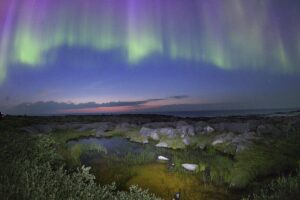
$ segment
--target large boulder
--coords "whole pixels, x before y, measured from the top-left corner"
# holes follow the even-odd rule
[[[222,144],[225,143],[232,142],[233,138],[234,138],[234,134],[231,132],[227,133],[225,133],[217,136],[215,137],[212,143],[212,145]]]
[[[195,123],[195,130],[197,133],[201,133],[204,129],[204,128],[208,126],[207,122],[202,121],[198,121],[200,122]]]
[[[142,127],[139,133],[143,136],[148,137],[149,137],[154,140],[159,140],[160,138],[159,134],[157,129],[153,129],[145,127]]]
[[[150,138],[154,140],[160,140],[160,137],[158,133],[156,132],[158,131],[152,131],[150,135]]]
[[[154,130],[150,128],[144,127],[143,126],[139,132],[141,135],[146,136],[150,136],[151,134]]]
[[[194,127],[190,125],[185,125],[181,126],[177,126],[177,132],[179,132],[179,133],[182,137],[186,135],[190,136],[194,136],[195,134]]]
[[[177,134],[177,133],[176,129],[168,127],[166,128],[162,128],[158,130],[160,135],[167,136],[168,138],[172,138],[176,136]]]
[[[280,132],[274,125],[270,124],[261,124],[263,125],[259,125],[257,128],[257,132],[256,130],[258,136],[263,136],[274,135],[278,135]]]
[[[202,132],[200,133],[203,134],[208,134],[213,132],[216,130],[214,128],[208,125],[205,127],[204,127]]]
[[[114,128],[114,124],[110,122],[100,122],[102,123],[97,123],[92,125],[92,127],[91,126],[88,128],[93,128],[91,129],[95,131],[95,133],[96,137],[100,137],[105,136],[105,132],[112,131]]]

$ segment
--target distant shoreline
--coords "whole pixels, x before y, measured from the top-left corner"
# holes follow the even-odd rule
[[[176,117],[181,118],[207,118],[230,117],[241,117],[262,116],[266,116],[270,117],[277,116],[291,116],[295,115],[300,114],[300,108],[282,108],[280,109],[247,109],[225,110],[214,110],[192,111],[172,111],[154,112],[156,111],[150,112],[139,112],[117,113],[85,113],[51,114],[45,114],[29,115],[25,114],[15,115],[7,114],[10,116],[18,116],[39,117],[49,117],[54,116],[52,117],[69,116],[149,116],[147,117],[154,116]]]

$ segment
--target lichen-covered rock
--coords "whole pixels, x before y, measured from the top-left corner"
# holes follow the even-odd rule
[[[183,136],[187,135],[190,136],[194,136],[195,134],[194,127],[190,125],[185,125],[181,126],[177,126],[177,128],[176,128],[180,135]]]
[[[150,128],[144,127],[143,126],[139,132],[141,135],[146,136],[150,136],[151,134],[154,130]]]
[[[167,138],[172,138],[176,136],[177,134],[176,129],[168,127],[167,128],[163,128],[159,129],[159,134],[165,136],[169,137]]]
[[[234,136],[234,134],[230,132],[231,133],[224,133],[215,137],[214,142],[213,140],[212,145],[223,144],[221,143],[230,142],[233,140]]]

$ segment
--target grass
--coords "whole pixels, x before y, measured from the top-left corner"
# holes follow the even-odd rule
[[[51,134],[51,138],[52,136],[56,143],[60,144],[64,144],[68,141],[74,139],[81,138],[79,137],[84,137],[95,136],[95,133],[92,131],[82,131],[82,132],[71,130],[66,130],[62,131],[56,131],[52,133]]]
[[[179,149],[185,149],[186,145],[183,142],[181,137],[177,136],[173,138],[169,138],[166,136],[162,136],[160,140],[160,142],[163,142],[167,144],[169,148],[176,149],[174,150]]]
[[[290,175],[286,177],[287,176],[282,176],[273,180],[269,183],[260,188],[258,191],[251,194],[244,198],[242,199],[245,200],[271,200],[292,199],[298,199],[300,195],[300,174],[299,167],[297,174],[294,176]]]
[[[171,199],[177,191],[181,193],[181,199],[189,200],[200,199],[235,199],[235,197],[230,195],[230,193],[225,189],[221,187],[216,187],[210,184],[202,184],[197,178],[191,174],[183,174],[174,172],[170,172],[165,164],[157,163],[154,164],[138,166],[135,166],[132,170],[136,172],[136,175],[128,181],[127,186],[134,185],[138,185],[143,188],[149,188],[149,191],[159,195],[165,199]]]
[[[244,187],[258,178],[262,178],[271,175],[278,175],[283,172],[293,170],[297,168],[297,162],[300,158],[300,134],[290,135],[288,138],[282,138],[274,141],[267,144],[263,143],[255,144],[246,150],[236,155],[236,162],[231,172],[231,177],[230,184],[235,187]]]

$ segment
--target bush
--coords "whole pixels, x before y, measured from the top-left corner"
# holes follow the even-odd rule
[[[89,173],[90,168],[84,166],[72,172],[66,170],[63,162],[56,153],[55,149],[56,143],[48,136],[31,136],[23,134],[9,133],[5,132],[0,134],[1,139],[0,148],[1,153],[0,156],[0,193],[1,199],[84,199],[115,200],[119,199],[123,200],[136,199],[160,199],[136,187],[132,187],[129,192],[116,191],[115,184],[103,186],[96,184],[94,175]]]

